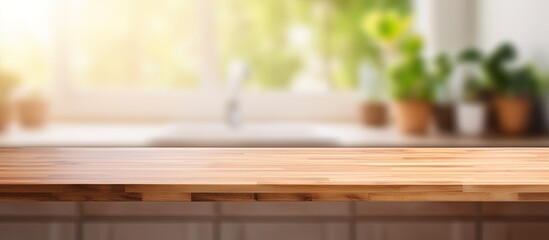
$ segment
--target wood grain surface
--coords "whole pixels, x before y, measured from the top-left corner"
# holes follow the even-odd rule
[[[0,201],[243,201],[472,201],[549,201],[549,149],[539,148],[276,148],[269,149],[174,148],[4,148],[0,150]]]

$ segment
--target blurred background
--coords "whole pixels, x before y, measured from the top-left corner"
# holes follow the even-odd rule
[[[0,146],[276,146],[544,146],[549,144],[547,108],[549,35],[544,29],[546,3],[541,0],[365,0],[89,0],[0,0]]]
[[[57,146],[270,147],[453,146],[549,146],[549,31],[547,26],[549,2],[545,0],[0,0],[0,147]],[[249,240],[335,240],[346,239],[399,240],[516,240],[549,239],[549,205],[545,203],[118,203],[0,203],[0,239],[81,239],[128,240],[132,239]]]

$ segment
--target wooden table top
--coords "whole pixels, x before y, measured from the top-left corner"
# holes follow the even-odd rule
[[[5,148],[0,150],[0,201],[549,201],[549,148],[329,148],[231,149],[211,148]]]

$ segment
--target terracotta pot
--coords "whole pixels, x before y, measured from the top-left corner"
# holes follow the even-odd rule
[[[434,108],[434,121],[437,128],[440,132],[445,133],[451,133],[455,131],[455,113],[455,109],[454,105],[450,104],[445,104],[443,105],[436,105]]]
[[[495,97],[494,104],[495,110],[498,126],[500,131],[506,134],[510,134],[514,135],[524,133],[528,129],[530,121],[530,116],[532,107],[532,103],[529,98],[517,97],[501,97]]]
[[[361,106],[361,113],[362,121],[365,125],[369,126],[378,127],[385,126],[387,123],[388,113],[386,105],[384,103],[374,102],[364,102]]]
[[[427,102],[411,100],[402,100],[394,103],[394,108],[395,120],[397,124],[398,129],[402,132],[408,134],[418,135],[425,134],[428,129],[431,116],[431,105]]]
[[[488,113],[488,109],[487,105],[481,102],[462,102],[457,105],[456,110],[456,123],[458,131],[461,135],[470,136],[480,136],[486,132],[486,126]]]
[[[49,108],[48,103],[46,99],[34,97],[34,98],[23,99],[19,102],[18,117],[19,122],[22,127],[30,129],[37,129],[45,126],[48,121],[49,112]]]
[[[0,134],[6,132],[9,128],[13,120],[14,114],[14,107],[12,102],[8,101],[0,101]]]

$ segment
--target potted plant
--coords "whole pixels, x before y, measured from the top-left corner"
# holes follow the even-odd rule
[[[475,76],[472,74],[466,77],[466,82],[464,92],[464,96],[461,101],[458,102],[456,110],[457,121],[457,125],[459,133],[466,136],[479,136],[485,133],[488,113],[488,105],[486,104],[485,95],[487,87]]]
[[[533,100],[536,95],[537,85],[537,80],[532,68],[528,66],[523,66],[515,67],[513,64],[517,56],[517,52],[513,45],[506,43],[498,47],[486,61],[485,65],[486,71],[494,89],[494,93],[493,103],[497,124],[501,132],[512,135],[521,134],[525,132],[529,126],[532,109]]]
[[[38,90],[35,90],[23,95],[18,102],[18,116],[19,124],[23,127],[29,129],[38,129],[44,127],[48,121],[49,113],[49,105],[44,93]]]
[[[13,120],[14,114],[14,103],[12,97],[15,89],[19,82],[19,78],[12,73],[7,72],[3,71],[0,71],[0,133],[4,133],[9,127]]]
[[[378,127],[385,126],[388,121],[388,113],[386,105],[384,101],[384,89],[382,85],[383,81],[380,81],[380,72],[371,64],[366,62],[362,62],[359,67],[359,80],[361,92],[363,93],[363,101],[361,105],[361,115],[362,121],[366,126]]]
[[[389,69],[396,64],[400,56],[399,48],[404,37],[408,36],[411,26],[411,16],[392,10],[376,10],[370,12],[365,15],[362,24],[363,29],[369,39],[374,42],[376,48],[374,56],[372,61],[366,65],[362,63],[359,68],[359,74],[361,90],[364,94],[364,101],[361,108],[363,122],[367,125],[372,126],[384,126],[388,121],[388,112],[386,104],[387,80],[389,77]]]
[[[499,128],[503,133],[515,135],[523,133],[527,130],[529,126],[533,103],[536,89],[536,79],[530,67],[522,67],[509,73],[508,80],[510,82],[505,83],[505,89],[498,91],[494,99],[494,106]]]
[[[434,99],[435,103],[433,115],[435,124],[440,132],[445,133],[449,133],[453,132],[455,128],[454,113],[454,105],[450,98],[449,79],[453,69],[451,61],[447,54],[441,54],[434,60],[434,70],[432,78],[434,82]]]
[[[460,135],[471,136],[478,136],[485,133],[488,113],[488,108],[486,101],[488,86],[483,73],[481,66],[482,55],[476,48],[469,48],[460,53],[458,57],[458,64],[451,80],[452,90],[452,96],[456,103],[455,113],[457,129]]]
[[[424,134],[427,132],[431,116],[432,83],[426,69],[425,62],[421,55],[421,51],[423,46],[422,39],[418,36],[412,36],[403,42],[401,50],[403,55],[399,63],[394,66],[391,70],[390,76],[391,84],[391,93],[394,100],[394,110],[396,123],[400,131],[407,134]]]

